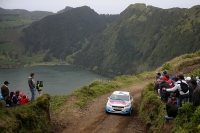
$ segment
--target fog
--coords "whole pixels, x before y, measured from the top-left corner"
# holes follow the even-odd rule
[[[185,8],[190,8],[195,5],[199,5],[200,1],[198,0],[0,0],[0,7],[7,9],[25,9],[31,11],[39,10],[42,11],[51,11],[55,13],[60,10],[64,9],[67,6],[73,7],[88,6],[95,10],[97,13],[102,14],[118,14],[124,10],[131,4],[140,3],[144,3],[147,5],[151,5],[157,7],[164,8],[164,9],[176,7]]]

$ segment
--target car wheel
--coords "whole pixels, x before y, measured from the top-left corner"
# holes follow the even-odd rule
[[[131,110],[133,109],[131,109],[128,115],[131,116]]]

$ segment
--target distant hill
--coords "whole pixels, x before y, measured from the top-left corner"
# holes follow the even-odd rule
[[[65,9],[59,11],[56,13],[62,13],[70,10],[74,8],[67,6],[66,5]]]
[[[92,42],[87,45],[81,52],[77,53],[75,57],[74,65],[86,68],[97,72],[103,74],[113,76],[127,74],[132,74],[148,70],[152,70],[159,66],[163,63],[177,56],[187,53],[191,53],[196,51],[200,49],[200,6],[195,6],[190,9],[182,9],[178,8],[166,9],[162,9],[150,6],[146,6],[145,4],[135,4],[129,6],[126,10],[121,13],[119,17]]]
[[[2,15],[13,14],[17,14],[23,17],[29,18],[35,20],[39,20],[45,17],[53,14],[53,12],[41,11],[31,11],[33,12],[21,9],[6,9],[0,8],[0,14]]]
[[[90,42],[92,42],[98,35],[102,33],[105,28],[113,21],[119,16],[116,15],[109,17],[111,15],[101,15],[97,14],[94,10],[86,6],[82,7],[74,8],[66,12],[49,16],[39,21],[33,23],[27,28],[23,30],[24,36],[22,39],[25,45],[25,51],[30,54],[36,54],[41,51],[47,51],[44,61],[51,61],[51,57],[56,57],[54,58],[65,60],[66,56],[71,55],[82,49],[84,47]]]
[[[143,4],[135,4],[130,6],[118,15],[100,15],[87,6],[75,8],[64,12],[48,16],[38,21],[33,22],[29,27],[22,29],[23,33],[18,35],[18,43],[20,40],[20,45],[23,50],[22,54],[27,58],[23,61],[31,63],[30,60],[39,63],[43,62],[60,61],[67,62],[73,65],[80,67],[105,75],[114,76],[127,74],[129,75],[148,70],[153,70],[165,62],[173,58],[186,53],[193,53],[200,49],[200,6],[195,6],[189,9],[182,8],[163,9]],[[1,62],[4,63],[5,59],[10,59],[11,55],[4,48],[2,51],[2,56],[0,53]],[[5,38],[1,45],[5,47],[7,42]],[[16,54],[15,49],[14,49],[12,54]],[[5,28],[6,23],[2,24]],[[3,35],[4,31],[1,32]]]

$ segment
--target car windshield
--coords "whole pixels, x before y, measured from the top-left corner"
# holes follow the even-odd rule
[[[118,100],[122,100],[129,101],[129,95],[120,95],[112,94],[110,97],[110,99]]]

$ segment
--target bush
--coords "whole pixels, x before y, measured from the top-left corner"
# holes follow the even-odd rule
[[[192,58],[196,56],[195,54],[186,54],[182,56],[182,59]]]
[[[170,70],[171,68],[171,67],[170,63],[165,63],[162,68],[162,70]]]
[[[194,133],[198,132],[198,128],[200,121],[200,107],[195,108],[192,103],[187,103],[183,105],[183,107],[179,109],[178,114],[178,115],[175,120],[175,124],[173,128],[172,132],[180,133],[185,132],[190,133]]]

